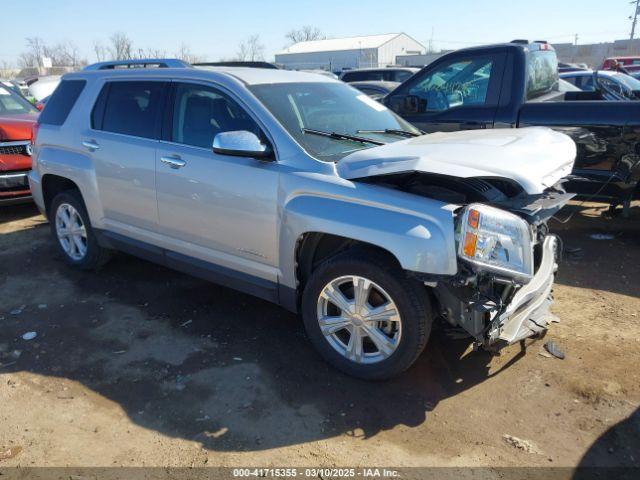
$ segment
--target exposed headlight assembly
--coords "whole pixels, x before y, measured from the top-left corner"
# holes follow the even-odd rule
[[[475,266],[477,270],[482,270],[500,273],[506,276],[515,277],[526,284],[533,277],[533,244],[528,223],[520,217],[502,210],[482,204],[471,204],[465,208],[458,225],[458,255]]]

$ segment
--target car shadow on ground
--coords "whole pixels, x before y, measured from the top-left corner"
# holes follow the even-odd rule
[[[573,477],[574,480],[590,480],[596,478],[614,478],[624,480],[637,479],[640,468],[640,445],[637,441],[638,432],[640,432],[640,409],[636,409],[629,417],[614,425],[602,434],[590,447],[580,461]]]
[[[574,204],[565,207],[556,217],[562,220],[571,219],[566,224],[552,219],[549,224],[552,232],[560,236],[564,247],[564,253],[562,261],[570,264],[570,268],[563,268],[561,263],[556,282],[560,284],[580,288],[586,288],[611,292],[640,298],[640,284],[636,280],[638,272],[637,260],[640,256],[640,202],[634,202],[634,207],[630,209],[630,215],[626,218],[620,215],[610,218],[603,214],[608,207],[604,204],[591,203],[586,205]]]
[[[299,317],[267,302],[124,255],[118,255],[98,273],[77,271],[64,264],[50,239],[47,223],[4,235],[1,244],[15,246],[0,252],[0,261],[5,267],[0,274],[0,316],[3,320],[0,341],[0,373],[25,372],[76,381],[119,405],[134,423],[169,436],[201,442],[204,448],[221,451],[260,450],[325,439],[343,434],[367,438],[402,424],[411,427],[425,423],[441,400],[458,394],[488,379],[492,358],[487,352],[468,352],[469,340],[450,338],[445,329],[436,328],[424,354],[408,372],[390,381],[366,382],[345,376],[328,366],[318,355],[307,340]],[[22,339],[23,333],[34,330],[38,336],[29,342]],[[24,268],[25,257],[39,268]],[[30,246],[24,255],[16,255],[14,250]],[[22,351],[15,359],[14,350]]]
[[[8,223],[37,215],[39,214],[37,207],[34,203],[29,202],[22,204],[0,206],[0,224]]]

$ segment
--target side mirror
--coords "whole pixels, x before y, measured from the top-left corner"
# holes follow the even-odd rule
[[[426,110],[426,101],[421,99],[415,95],[391,95],[385,103],[394,111],[400,115],[407,114],[413,114],[420,113]]]
[[[241,130],[239,131],[231,131],[218,133],[214,139],[212,147],[214,153],[223,155],[249,157],[260,159],[266,159],[272,156],[272,152],[269,146],[261,142],[259,138],[254,133],[247,131]]]

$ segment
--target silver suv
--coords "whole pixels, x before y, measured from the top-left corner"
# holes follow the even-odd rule
[[[557,183],[572,170],[576,147],[568,137],[545,128],[473,131],[425,135],[375,101],[342,82],[315,74],[251,68],[193,67],[171,59],[142,62],[102,63],[65,76],[40,117],[34,148],[34,166],[29,178],[35,201],[50,221],[53,237],[67,263],[86,270],[102,266],[112,250],[121,250],[244,291],[301,313],[310,340],[327,361],[348,374],[369,379],[390,377],[408,368],[426,346],[434,319],[440,318],[467,331],[477,345],[493,349],[544,333],[551,318],[549,307],[556,263],[557,238],[548,234],[546,221],[571,198]]]

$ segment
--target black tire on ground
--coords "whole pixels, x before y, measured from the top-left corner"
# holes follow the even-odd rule
[[[99,245],[95,234],[92,228],[88,214],[81,195],[78,190],[67,190],[56,195],[52,201],[49,211],[50,225],[53,238],[58,249],[66,263],[83,270],[97,269],[106,263],[110,257],[111,251]],[[56,215],[59,208],[62,204],[69,204],[78,212],[85,228],[87,241],[86,243],[87,247],[86,254],[80,259],[75,259],[68,255],[63,248],[58,238],[56,227]]]
[[[386,379],[397,375],[409,368],[419,356],[426,346],[433,322],[429,300],[425,287],[419,281],[409,278],[403,270],[384,256],[374,251],[360,250],[348,250],[324,261],[312,274],[305,287],[302,299],[302,311],[305,328],[312,343],[327,362],[348,375],[369,380]],[[324,287],[332,280],[347,275],[355,275],[364,277],[378,285],[386,291],[398,308],[402,324],[402,333],[399,344],[396,349],[388,358],[372,364],[357,363],[343,356],[331,346],[321,331],[317,316],[317,301]]]

